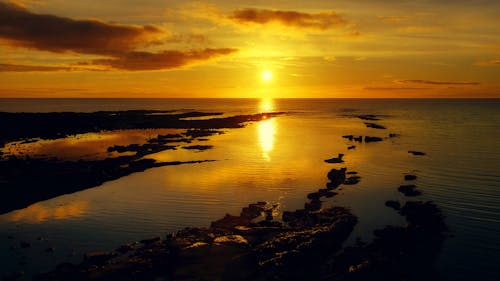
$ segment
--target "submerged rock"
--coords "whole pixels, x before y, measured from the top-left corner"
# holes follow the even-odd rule
[[[383,126],[378,124],[374,123],[365,122],[366,127],[370,128],[379,129],[385,129],[387,128]]]
[[[405,181],[412,181],[417,179],[417,176],[415,175],[407,174],[409,175],[405,175],[404,178]]]
[[[343,163],[344,161],[342,159],[344,155],[344,154],[339,153],[338,156],[339,157],[336,157],[324,160],[324,162],[329,163]]]
[[[407,152],[416,156],[422,156],[427,155],[423,152],[417,151],[411,151],[413,150]]]
[[[366,144],[367,143],[374,142],[379,142],[383,140],[382,138],[378,137],[369,136],[365,136],[364,140]]]
[[[414,185],[401,185],[398,189],[398,191],[402,193],[406,196],[413,197],[413,196],[417,196],[421,195],[421,192],[418,190],[416,190],[416,186]]]
[[[344,183],[346,185],[354,185],[360,182],[361,177],[357,176],[351,176],[347,178]]]
[[[399,210],[401,207],[401,205],[399,201],[389,200],[385,202],[385,206],[392,208],[396,210]]]

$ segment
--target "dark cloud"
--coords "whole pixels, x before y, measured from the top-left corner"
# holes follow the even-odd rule
[[[348,24],[348,22],[334,11],[321,13],[308,13],[293,11],[270,10],[262,9],[253,9],[249,8],[234,11],[233,14],[228,18],[240,23],[255,23],[260,24],[275,23],[279,23],[286,26],[301,28],[308,28],[324,30],[340,26],[344,26]]]
[[[414,84],[419,84],[438,85],[478,85],[481,83],[477,82],[456,82],[442,81],[422,80],[398,80],[397,82],[405,84],[411,83]]]
[[[364,90],[382,91],[396,91],[413,90],[426,90],[430,88],[420,87],[365,87]]]
[[[107,59],[94,60],[92,63],[98,65],[108,66],[115,69],[128,70],[158,70],[175,68],[194,63],[211,59],[223,55],[227,55],[236,52],[236,49],[226,48],[215,49],[207,48],[207,49],[192,51],[179,51],[169,50],[156,53],[146,52],[130,52],[118,57]]]
[[[49,66],[25,65],[11,64],[10,64],[0,64],[0,72],[35,72],[39,71],[43,72],[58,71],[69,71],[73,69],[69,67]]]
[[[111,24],[95,20],[76,20],[68,18],[51,15],[35,14],[20,6],[10,3],[0,2],[0,38],[5,40],[12,45],[55,52],[63,52],[70,51],[89,54],[108,54],[132,50],[138,46],[151,41],[156,36],[163,32],[156,27],[148,25],[142,26]]]
[[[102,55],[108,57],[88,62],[77,63],[77,68],[66,67],[21,65],[9,64],[0,64],[0,71],[5,72],[50,71],[73,70],[96,70],[89,68],[81,68],[81,66],[103,66],[109,69],[134,70],[151,70],[170,69],[214,58],[223,55],[234,53],[237,49],[225,48],[188,51],[167,50],[156,52],[138,51],[137,48],[158,43],[157,38],[164,32],[156,27],[148,25],[142,26],[113,24],[94,20],[77,20],[51,15],[34,14],[20,5],[0,1],[0,38],[6,41],[9,45],[55,52],[72,52],[86,54]],[[208,39],[202,35],[189,34],[185,35],[177,35],[168,42],[183,42],[191,44],[208,43]]]

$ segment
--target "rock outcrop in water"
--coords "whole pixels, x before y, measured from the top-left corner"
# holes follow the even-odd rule
[[[187,228],[178,232],[174,235],[168,235],[163,239],[154,239],[150,241],[128,245],[125,251],[118,249],[113,251],[90,254],[80,265],[63,264],[51,272],[37,276],[34,280],[247,280],[318,280],[322,277],[320,269],[325,258],[340,249],[343,241],[348,237],[357,221],[355,217],[346,209],[338,207],[329,208],[314,212],[303,210],[283,213],[284,224],[276,222],[270,225],[267,221],[253,222],[258,216],[268,208],[266,202],[260,202],[243,209],[241,214],[230,220],[224,218],[215,222],[208,228]]]
[[[11,155],[0,155],[0,186],[2,193],[0,200],[0,214],[16,209],[22,208],[39,201],[97,186],[108,181],[156,167],[189,163],[199,163],[214,160],[207,160],[160,162],[146,158],[151,154],[170,149],[176,149],[175,142],[190,142],[197,138],[220,134],[224,128],[240,128],[247,122],[258,121],[279,115],[284,113],[267,113],[198,120],[190,120],[185,118],[217,116],[221,113],[207,113],[195,112],[176,114],[166,111],[132,111],[81,113],[8,113],[0,112],[0,116],[4,126],[0,126],[0,144],[24,138],[40,138],[53,139],[62,138],[68,135],[106,130],[158,128],[181,128],[186,130],[183,134],[161,135],[151,139],[146,144],[132,144],[124,146],[116,145],[108,148],[107,152],[133,152],[132,155],[126,155],[98,160],[63,161],[58,159],[34,158],[27,156],[22,158]],[[205,150],[213,147],[209,145],[184,146],[184,149]]]

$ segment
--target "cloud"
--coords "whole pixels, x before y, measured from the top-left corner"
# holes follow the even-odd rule
[[[408,16],[379,16],[378,19],[383,22],[390,23],[399,23],[404,22],[410,20],[410,17]]]
[[[0,64],[0,72],[36,72],[40,71],[40,72],[61,71],[68,71],[73,70],[73,69],[69,67],[59,66],[50,66],[30,65],[8,64]]]
[[[409,84],[407,83],[415,84],[419,84],[438,85],[478,85],[481,83],[477,82],[456,82],[442,81],[422,80],[399,80],[395,82],[405,84]]]
[[[500,66],[500,59],[491,59],[493,60],[483,61],[478,62],[474,65],[479,66]]]
[[[0,38],[5,40],[12,45],[54,52],[66,52],[70,51],[79,53],[92,54],[112,54],[132,50],[137,47],[146,43],[150,43],[163,32],[158,28],[150,25],[139,26],[131,25],[124,25],[108,23],[96,20],[76,20],[68,18],[51,15],[35,14],[20,6],[12,3],[0,2]]]
[[[366,90],[379,91],[397,91],[414,90],[427,90],[431,88],[421,87],[365,87],[362,89]]]
[[[70,52],[105,56],[105,58],[75,64],[75,67],[61,66],[45,66],[10,64],[0,64],[0,72],[56,71],[87,70],[99,70],[91,67],[105,67],[105,70],[115,69],[126,70],[150,70],[171,69],[211,59],[236,52],[236,49],[228,48],[209,48],[198,50],[167,50],[152,52],[139,50],[140,47],[146,47],[158,43],[158,37],[168,35],[165,31],[151,25],[138,26],[109,23],[96,20],[78,20],[51,15],[36,14],[17,4],[0,1],[0,40],[4,40],[8,45],[58,53]],[[163,42],[172,43],[209,44],[209,40],[205,36],[197,34],[179,34]]]
[[[238,23],[252,23],[264,25],[270,23],[278,23],[288,27],[305,28],[323,30],[331,29],[331,28],[348,25],[348,22],[341,16],[334,11],[319,13],[308,13],[293,11],[272,10],[248,8],[234,11],[232,15],[229,16],[230,19]]]
[[[115,69],[136,71],[141,70],[156,70],[176,68],[202,61],[205,61],[223,55],[227,55],[236,52],[236,49],[228,48],[221,48],[217,49],[207,48],[207,49],[192,51],[177,51],[169,50],[156,53],[148,52],[130,52],[118,57],[107,59],[101,59],[92,61],[93,64],[98,65],[107,66]]]

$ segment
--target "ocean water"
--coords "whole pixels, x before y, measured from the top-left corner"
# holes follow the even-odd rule
[[[226,213],[238,214],[242,206],[258,201],[268,201],[279,205],[277,216],[284,210],[302,208],[307,194],[324,186],[327,181],[326,174],[330,169],[344,166],[362,176],[360,184],[342,187],[339,194],[323,204],[347,206],[360,220],[347,244],[359,237],[368,242],[373,230],[389,224],[405,224],[404,220],[394,211],[384,206],[386,200],[407,200],[397,189],[406,173],[417,174],[416,186],[424,195],[410,200],[434,200],[443,210],[450,233],[435,264],[444,280],[497,280],[500,272],[497,268],[500,261],[500,100],[309,99],[142,99],[138,100],[116,99],[11,99],[0,101],[0,111],[24,112],[81,111],[144,109],[221,112],[230,115],[275,111],[284,111],[289,113],[275,118],[248,124],[245,128],[226,130],[224,134],[211,136],[204,144],[214,145],[213,149],[198,152],[180,149],[165,151],[149,156],[160,161],[217,160],[213,162],[156,168],[108,182],[98,187],[36,203],[27,208],[0,215],[0,249],[1,273],[20,270],[29,274],[48,270],[63,261],[78,262],[84,252],[98,250],[110,250],[124,243],[165,234],[189,226],[206,226]],[[73,159],[88,157],[101,157],[109,144],[139,143],[160,132],[153,130],[133,130],[83,134],[60,140],[45,140],[29,144],[10,146],[10,153],[21,151]],[[378,143],[358,144],[355,150],[346,150],[351,143],[340,136],[348,134],[386,137],[390,132],[401,135]],[[360,119],[352,117],[361,114],[375,114],[383,116],[377,123],[386,126],[387,130],[368,129]],[[322,161],[339,153],[345,153],[344,164],[328,164]],[[418,157],[408,154],[408,150],[424,151],[427,155]],[[20,241],[28,241],[33,245],[26,249],[18,247]],[[56,249],[52,254],[43,251],[49,247]]]

